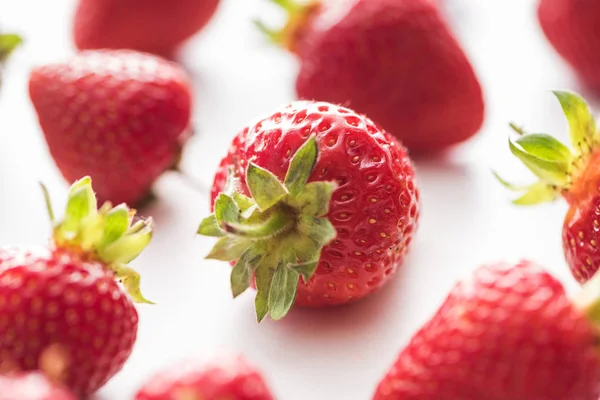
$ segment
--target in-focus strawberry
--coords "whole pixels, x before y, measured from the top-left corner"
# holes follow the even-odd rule
[[[423,326],[400,353],[392,367],[378,385],[373,400],[597,400],[600,395],[600,350],[599,344],[600,304],[600,276],[589,284],[574,300],[568,298],[560,282],[532,262],[522,261],[518,264],[500,263],[480,267],[471,277],[457,284],[433,318]]]
[[[366,117],[346,108],[323,102],[298,101],[284,107],[244,129],[234,140],[215,175],[212,192],[214,214],[204,220],[199,229],[199,234],[220,237],[208,258],[236,262],[230,278],[234,297],[243,292],[253,283],[257,288],[256,309],[259,322],[269,312],[272,319],[281,319],[294,304],[312,307],[332,306],[357,300],[379,289],[399,267],[415,232],[419,213],[419,198],[411,161],[400,143]]]
[[[183,144],[190,134],[191,94],[188,80],[183,70],[175,64],[151,55],[124,50],[83,52],[64,62],[36,67],[30,75],[29,92],[52,156],[64,177],[71,182],[89,174],[94,180],[99,201],[137,205],[148,197],[153,182],[165,171],[177,165]]]
[[[367,115],[396,137],[413,153],[435,152],[470,138],[479,130],[484,118],[484,106],[482,90],[471,65],[440,13],[437,4],[429,0],[355,0],[331,1],[271,0],[284,8],[288,15],[288,22],[281,31],[270,30],[259,23],[260,28],[274,41],[297,55],[301,64],[296,83],[297,94],[302,99],[326,101],[347,106]]]
[[[136,395],[135,400],[170,400],[191,399],[214,400],[273,400],[273,397],[261,373],[241,355],[226,355],[221,357],[212,359],[203,364],[190,362],[183,366],[175,366],[155,374],[139,391]]]
[[[19,373],[14,375],[0,376],[0,400],[76,400],[76,397],[65,388],[52,381],[42,374],[38,372],[31,372],[29,373]]]
[[[138,315],[132,301],[147,302],[139,291],[140,275],[127,265],[138,255],[151,239],[151,220],[140,220],[132,224],[135,212],[123,204],[113,208],[108,202],[98,209],[89,176],[78,181],[71,187],[63,221],[54,221],[52,210],[48,200],[48,208],[54,224],[50,248],[28,248],[6,247],[0,248],[0,370],[42,370],[61,381],[78,395],[83,396],[94,392],[120,370],[131,353],[137,335]]]
[[[566,60],[585,84],[596,90],[600,90],[600,55],[597,50],[600,45],[600,3],[593,0],[540,0],[538,7],[538,20],[545,35],[550,43],[561,57]]]
[[[79,0],[74,17],[73,35],[75,44],[78,49],[131,49],[158,54],[163,56],[171,57],[177,48],[186,40],[202,29],[210,21],[218,6],[220,0]]]
[[[527,134],[521,129],[511,124],[519,136],[516,140],[509,140],[510,151],[523,162],[525,166],[539,178],[538,182],[528,186],[515,186],[500,178],[500,182],[510,189],[523,194],[513,202],[520,205],[531,205],[554,200],[562,196],[570,206],[564,220],[562,235],[564,252],[567,262],[574,277],[581,283],[588,281],[600,267],[600,200],[600,134],[596,128],[596,124],[584,99],[572,92],[555,92],[569,123],[571,149],[549,135],[543,134]]]

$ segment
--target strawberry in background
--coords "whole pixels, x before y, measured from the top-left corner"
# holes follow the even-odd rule
[[[153,182],[167,170],[176,168],[184,144],[191,134],[190,123],[192,96],[188,77],[180,66],[156,56],[129,50],[88,50],[80,53],[65,61],[36,67],[30,74],[29,93],[51,154],[62,175],[70,182],[87,175],[94,179],[99,200],[139,206],[149,198]]]
[[[220,0],[79,0],[74,19],[73,35],[76,47],[81,50],[106,48],[113,49],[131,49],[171,57],[181,44],[203,28],[210,21],[218,6]]]
[[[373,400],[596,400],[600,397],[600,349],[598,345],[600,337],[600,274],[572,299],[567,296],[561,283],[533,262],[523,261],[516,264],[504,262],[482,266],[469,277],[456,285],[433,317],[421,328],[400,353],[393,365],[378,384]]]
[[[295,54],[300,61],[300,71],[296,81],[297,95],[303,99],[325,101],[349,107],[368,116],[397,138],[413,153],[426,153],[439,151],[470,138],[479,130],[484,119],[484,104],[482,90],[472,67],[439,11],[436,3],[429,0],[270,0],[284,9],[288,16],[287,25],[280,31],[271,30],[259,21],[258,26],[274,42]]]
[[[565,216],[562,231],[563,250],[572,274],[579,283],[584,283],[594,275],[600,267],[600,135],[593,117],[585,100],[575,93],[556,91],[554,93],[560,103],[569,125],[571,149],[550,135],[537,133],[531,135],[511,123],[518,136],[515,140],[509,140],[509,149],[539,180],[529,185],[520,186],[514,185],[497,176],[501,183],[509,189],[521,194],[513,203],[520,205],[533,205],[551,201],[562,197],[567,203],[569,208]]]
[[[29,373],[17,373],[4,376],[0,376],[0,400],[76,400],[76,397],[65,388],[49,379],[41,373],[37,372],[31,372]]]
[[[560,56],[569,63],[584,84],[596,91],[600,91],[600,54],[598,50],[600,46],[600,3],[595,0],[540,0],[538,7],[538,18],[542,29],[549,42]]]
[[[233,354],[226,354],[209,360],[205,363],[193,363],[189,362],[184,365],[173,366],[158,372],[148,380],[135,396],[135,400],[181,400],[185,399],[218,400],[270,400],[274,399],[261,373],[244,356]]]
[[[297,101],[282,107],[244,128],[233,141],[215,174],[211,197],[213,214],[202,221],[198,234],[219,238],[207,258],[232,262],[231,287],[234,298],[253,285],[257,290],[255,301],[257,318],[260,322],[268,313],[274,321],[283,318],[294,305],[318,308],[329,307],[356,301],[380,289],[401,266],[417,228],[420,208],[419,194],[411,159],[397,140],[366,117],[349,109],[325,102]]]

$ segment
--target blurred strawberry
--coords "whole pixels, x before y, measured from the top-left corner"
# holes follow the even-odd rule
[[[600,46],[600,2],[593,0],[540,0],[538,8],[538,16],[539,22],[545,35],[558,54],[568,62],[585,84],[590,86],[594,89],[600,90],[600,54],[597,50]]]
[[[165,171],[177,165],[183,144],[190,135],[191,92],[186,74],[179,66],[156,56],[128,50],[83,51],[67,61],[35,68],[30,75],[29,92],[51,154],[64,177],[70,182],[89,174],[94,180],[99,201],[137,205],[148,197],[153,182]]]
[[[13,374],[6,376],[0,376],[0,400],[76,400],[76,397],[65,388],[53,382],[41,373],[37,372],[23,373]]]
[[[211,360],[203,365],[189,363],[183,366],[175,366],[156,373],[139,391],[136,395],[135,400],[181,400],[185,399],[220,400],[273,400],[273,397],[261,374],[245,357],[238,355],[225,355]]]
[[[98,49],[102,48],[121,49],[131,49],[158,54],[168,57],[186,40],[202,29],[211,19],[217,8],[220,0],[80,0],[75,15],[73,32],[75,44],[78,49]]]
[[[259,27],[274,41],[297,55],[301,63],[296,83],[297,94],[302,99],[325,101],[349,107],[368,116],[401,141],[412,153],[437,151],[468,139],[478,131],[484,119],[484,106],[481,87],[469,62],[440,13],[436,4],[430,0],[381,0],[329,1],[271,0],[284,8],[288,16],[287,25],[280,31],[272,31],[259,22]]]

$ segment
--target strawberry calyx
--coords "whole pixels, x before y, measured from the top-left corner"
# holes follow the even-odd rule
[[[273,320],[283,319],[294,303],[300,276],[307,284],[316,269],[322,248],[336,237],[336,230],[326,216],[333,191],[337,188],[334,182],[307,182],[316,163],[318,152],[316,137],[312,136],[295,152],[283,183],[269,171],[253,163],[248,164],[245,181],[252,197],[244,196],[237,188],[237,183],[231,174],[226,188],[215,200],[214,213],[202,221],[197,234],[220,238],[206,258],[227,261],[236,261],[231,273],[231,290],[234,298],[248,289],[254,276],[257,293],[255,301],[257,319],[259,323],[268,313]]]
[[[22,44],[22,39],[19,35],[15,34],[0,34],[0,64],[7,60],[10,55],[18,46]]]
[[[84,260],[91,260],[100,262],[113,272],[116,278],[121,282],[134,302],[153,304],[143,296],[140,290],[140,275],[127,265],[141,253],[151,240],[153,227],[153,222],[151,218],[139,220],[133,223],[136,211],[123,204],[113,207],[109,201],[98,208],[95,194],[93,190],[90,177],[85,177],[73,183],[70,188],[63,220],[56,220],[54,214],[47,189],[42,185],[49,215],[53,226],[52,243],[55,251],[68,253]]]
[[[258,28],[271,42],[284,48],[295,54],[297,48],[296,44],[303,29],[313,14],[321,6],[321,0],[270,0],[284,10],[287,16],[287,21],[283,28],[279,29],[274,29],[267,27],[261,20],[255,20],[254,23]]]
[[[516,140],[509,139],[509,146],[511,153],[519,159],[539,180],[535,183],[524,186],[514,185],[495,174],[500,183],[510,190],[521,194],[512,203],[519,205],[532,205],[555,200],[558,196],[564,196],[569,202],[572,197],[577,195],[579,179],[585,171],[592,156],[600,146],[600,135],[596,128],[595,122],[588,106],[584,99],[576,93],[560,91],[554,91],[568,122],[571,148],[549,135],[540,133],[527,133],[522,129],[513,124],[509,125],[519,135]]]

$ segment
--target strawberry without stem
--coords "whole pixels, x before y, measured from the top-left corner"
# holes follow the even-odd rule
[[[0,376],[0,400],[76,400],[75,396],[66,389],[49,380],[46,376],[38,372],[17,374],[6,376]]]
[[[82,52],[65,62],[38,67],[32,71],[29,84],[29,92],[52,156],[64,177],[70,182],[88,174],[94,180],[99,200],[119,203],[138,204],[148,196],[153,182],[165,171],[176,166],[184,143],[188,139],[191,108],[191,94],[187,77],[181,68],[165,60],[150,55],[129,51],[92,51]]]
[[[134,211],[123,205],[112,208],[107,203],[98,210],[89,178],[85,178],[72,185],[63,221],[54,222],[51,248],[0,248],[0,369],[33,370],[42,369],[56,379],[62,381],[78,395],[87,395],[98,389],[120,370],[131,353],[137,334],[138,316],[131,300],[115,280],[119,280],[135,302],[147,302],[139,291],[139,274],[127,266],[147,245],[151,237],[151,221],[140,220],[131,226]]]
[[[344,105],[367,115],[396,137],[412,152],[428,152],[440,150],[469,138],[479,130],[484,118],[484,106],[481,87],[468,60],[443,19],[435,3],[429,0],[357,0],[325,1],[273,0],[289,14],[288,24],[280,31],[273,31],[259,24],[272,40],[296,54],[301,62],[300,70],[296,83],[296,90],[299,98],[320,100]]]
[[[531,205],[554,200],[561,196],[567,201],[569,208],[564,220],[562,237],[565,256],[574,277],[581,283],[590,279],[600,266],[600,251],[598,247],[600,240],[600,170],[598,162],[600,158],[600,134],[597,130],[594,120],[585,101],[577,94],[566,92],[555,92],[569,123],[572,150],[547,134],[528,134],[512,125],[519,135],[518,139],[509,142],[511,152],[518,158],[538,177],[539,181],[529,186],[519,187],[499,179],[507,188],[523,194],[513,202],[520,205]]]
[[[226,399],[235,400],[274,400],[260,372],[241,355],[227,355],[213,359],[202,365],[198,363],[174,367],[157,373],[144,385],[136,395],[135,400],[172,400],[187,399],[218,400]]]
[[[234,140],[215,175],[212,193],[214,214],[202,221],[199,234],[221,237],[207,258],[236,262],[231,277],[233,295],[237,296],[253,282],[257,288],[256,307],[259,321],[269,312],[272,319],[282,318],[294,304],[313,307],[323,307],[347,303],[361,298],[380,288],[398,267],[408,248],[417,225],[419,210],[418,192],[411,162],[402,146],[392,137],[367,118],[349,109],[322,102],[299,101],[282,108],[271,115],[244,129]]]
[[[523,261],[517,264],[501,263],[481,267],[469,278],[457,284],[433,318],[425,324],[400,353],[393,366],[379,384],[373,400],[597,400],[600,395],[600,353],[598,328],[600,323],[600,280],[592,281],[574,302],[568,299],[560,282],[531,262]]]
[[[76,47],[81,50],[109,48],[114,49],[133,49],[157,54],[168,57],[172,56],[175,50],[187,39],[199,31],[210,21],[218,6],[220,0],[79,0],[74,19],[73,35]]]
[[[593,0],[540,0],[538,8],[538,20],[545,35],[558,54],[566,60],[584,83],[596,90],[600,90],[600,55],[597,50],[600,45],[600,3]]]

